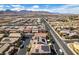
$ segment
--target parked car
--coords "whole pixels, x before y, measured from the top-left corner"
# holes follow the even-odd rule
[[[20,48],[24,48],[24,42],[25,44],[24,40],[20,46]]]

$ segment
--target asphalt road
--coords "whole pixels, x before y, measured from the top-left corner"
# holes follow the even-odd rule
[[[58,45],[64,52],[65,54],[69,55],[73,55],[73,54],[69,49],[66,44],[62,41],[54,31],[44,19],[45,26],[46,25],[48,27],[49,31],[54,39]]]
[[[27,47],[31,39],[31,36],[30,38],[26,39],[28,38],[23,38],[25,39],[24,48],[20,49],[20,51],[16,54],[19,55],[25,55],[27,53],[26,49],[26,45]]]

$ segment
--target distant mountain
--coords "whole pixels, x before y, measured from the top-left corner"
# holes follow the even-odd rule
[[[0,11],[0,14],[23,14],[33,12],[31,11],[24,10],[18,11],[14,11],[12,10],[8,9],[4,11]]]
[[[60,14],[62,13],[54,12],[50,12],[53,14]]]
[[[7,9],[3,11],[0,11],[0,14],[7,14],[16,13],[16,12],[9,9]]]
[[[15,12],[9,9],[7,9],[3,12]]]
[[[24,14],[31,13],[33,11],[24,10],[20,10],[22,11],[18,11],[18,13]]]
[[[45,15],[54,14],[46,11],[31,11],[25,10],[17,11],[13,11],[9,9],[8,9],[4,11],[0,11],[0,14],[31,14],[29,15],[34,14],[40,14]],[[55,12],[55,14],[56,14],[56,13]]]

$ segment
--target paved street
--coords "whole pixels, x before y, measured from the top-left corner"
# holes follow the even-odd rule
[[[69,55],[73,55],[73,54],[69,49],[65,43],[64,45],[64,43],[57,35],[54,31],[53,29],[52,31],[52,29],[46,21],[44,20],[45,25],[48,27],[49,31],[54,39],[58,45],[63,51],[64,53]]]
[[[19,50],[18,55],[25,55],[27,51],[26,50],[26,45],[27,47],[31,39],[31,36],[30,38],[26,39],[28,38],[23,38],[25,39],[24,48],[20,49],[20,52]]]

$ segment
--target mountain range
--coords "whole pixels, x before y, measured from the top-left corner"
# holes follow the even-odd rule
[[[58,14],[60,13],[55,13],[44,11],[31,11],[25,10],[15,11],[8,9],[4,11],[0,11],[0,14]]]

